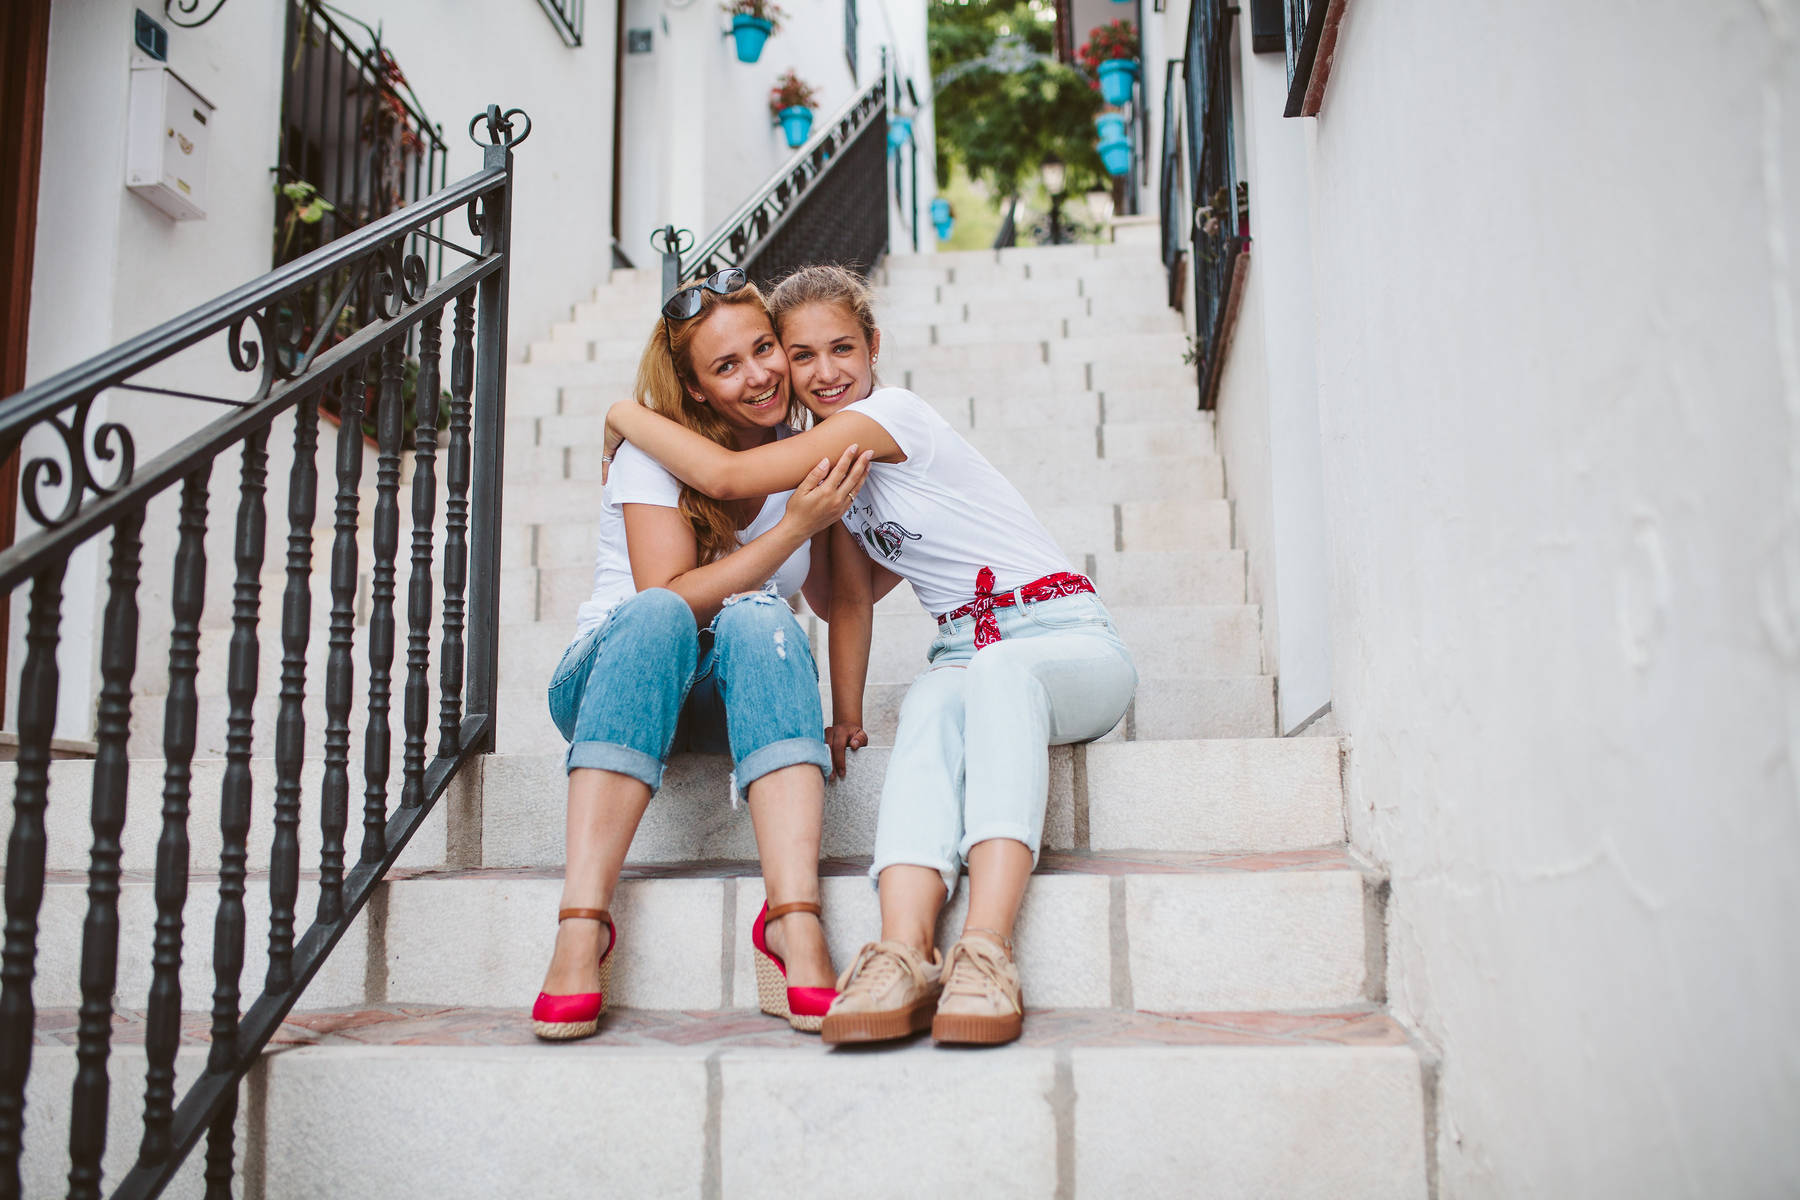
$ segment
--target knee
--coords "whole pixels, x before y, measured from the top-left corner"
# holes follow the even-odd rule
[[[635,644],[665,647],[670,658],[677,660],[695,660],[698,656],[698,635],[692,611],[684,599],[669,589],[653,588],[639,593],[626,602],[615,615],[611,636],[620,636]]]
[[[714,622],[715,638],[722,642],[741,642],[747,639],[765,640],[784,647],[793,639],[802,636],[799,626],[787,604],[770,593],[756,593],[728,601]]]

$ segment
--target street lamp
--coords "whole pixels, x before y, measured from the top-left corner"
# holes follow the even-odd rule
[[[1053,154],[1044,159],[1040,166],[1041,180],[1050,198],[1050,244],[1055,245],[1062,243],[1061,216],[1061,206],[1065,197],[1066,171],[1065,164]]]

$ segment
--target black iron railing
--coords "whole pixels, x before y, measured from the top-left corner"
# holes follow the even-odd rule
[[[664,294],[671,293],[681,281],[701,278],[729,266],[742,266],[759,285],[767,285],[802,265],[825,263],[848,265],[866,272],[888,248],[886,71],[881,78],[847,103],[742,205],[695,248],[691,232],[666,227],[653,234],[651,244],[662,256]]]
[[[580,47],[583,42],[585,18],[585,0],[538,0],[563,42],[570,47]]]
[[[1188,193],[1193,206],[1191,235],[1201,408],[1212,408],[1230,332],[1234,296],[1241,282],[1240,257],[1249,244],[1247,187],[1236,179],[1231,102],[1230,29],[1236,7],[1219,0],[1197,0],[1191,7],[1183,69],[1188,158]]]
[[[21,1157],[30,1123],[24,1100],[34,1047],[34,961],[46,875],[46,806],[65,572],[72,555],[110,533],[91,815],[93,829],[69,1140],[71,1197],[98,1197],[108,1129],[108,1063],[119,950],[120,842],[128,800],[127,750],[138,649],[140,559],[148,505],[177,488],[160,838],[158,843],[143,1128],[136,1161],[112,1195],[154,1197],[206,1134],[206,1196],[231,1196],[238,1084],[460,767],[492,745],[496,691],[500,509],[513,147],[530,134],[528,118],[492,107],[469,127],[486,133],[483,170],[85,363],[0,402],[0,448],[10,452],[33,430],[53,434],[60,453],[25,463],[21,499],[41,528],[0,554],[0,588],[30,588],[13,823],[6,851],[4,960],[0,972],[0,1195],[21,1195]],[[221,836],[209,1058],[177,1103],[173,1081],[181,1013],[182,912],[189,884],[188,831],[210,479],[227,454],[238,459],[225,768],[219,803]],[[271,443],[291,442],[270,868],[267,978],[247,1009],[242,1005],[252,744]],[[311,606],[319,407],[333,398],[347,415],[336,436],[336,493],[323,736],[309,738],[304,711]],[[355,604],[365,405],[378,428],[360,854],[347,865]],[[138,464],[123,394],[134,391],[223,402],[233,409],[151,460]],[[339,343],[303,342],[284,305],[291,295],[348,272],[340,303],[365,283],[380,305],[370,321]],[[402,454],[414,454],[399,803],[388,803]],[[316,917],[297,937],[303,759],[319,745],[325,762],[317,815],[323,836]],[[231,365],[254,380],[248,397],[235,399],[167,386],[180,353],[223,335]],[[451,416],[443,455],[445,530],[436,538],[437,422],[420,418],[411,441],[403,439],[406,343],[416,336],[420,361],[410,403],[422,414],[440,396],[446,338]],[[406,246],[461,209],[476,245],[442,242],[458,256],[452,270],[435,272]],[[434,620],[438,624],[436,721],[429,697]],[[434,546],[443,550],[441,585],[433,579]],[[119,417],[93,424],[97,402]]]

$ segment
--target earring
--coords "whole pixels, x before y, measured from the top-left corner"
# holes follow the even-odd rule
[[[871,357],[871,366],[873,367],[878,364],[879,358],[879,354],[873,354]]]

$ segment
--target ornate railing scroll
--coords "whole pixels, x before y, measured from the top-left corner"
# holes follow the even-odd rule
[[[1196,0],[1191,9],[1183,65],[1188,157],[1188,196],[1193,207],[1190,230],[1196,307],[1194,315],[1199,345],[1199,407],[1213,407],[1242,281],[1242,256],[1250,241],[1246,187],[1236,179],[1231,102],[1231,23],[1237,8],[1216,0]]]
[[[0,554],[0,587],[29,592],[14,811],[6,852],[4,953],[0,974],[0,1197],[49,1193],[49,1180],[21,1176],[25,1145],[67,1136],[69,1195],[99,1197],[108,1139],[136,1152],[113,1197],[157,1196],[204,1136],[206,1197],[231,1196],[237,1155],[233,1134],[240,1082],[455,775],[491,745],[495,719],[501,476],[513,150],[530,132],[524,113],[491,107],[470,125],[484,156],[483,170],[0,403],[0,446],[24,453],[23,499],[38,527]],[[45,818],[58,690],[58,642],[88,635],[64,618],[64,578],[71,556],[93,544],[107,549],[86,919],[83,926],[75,1077],[66,1133],[25,1107],[35,1036],[34,971],[50,841]],[[127,809],[127,750],[139,653],[140,577],[171,570],[166,699],[160,708],[164,767],[155,869],[153,942],[123,949],[150,958],[144,1080],[108,1076],[120,952],[121,836]],[[215,797],[201,795],[194,760],[199,712],[196,682],[209,565],[231,581],[225,769]],[[321,402],[346,414],[334,437],[336,494],[325,722],[309,730],[306,702]],[[266,875],[249,871],[252,806],[268,801],[251,780],[263,614],[280,625],[280,690],[274,733],[273,829]],[[279,315],[295,292],[343,276],[367,281],[378,311],[341,342],[303,341]],[[365,407],[376,420],[375,615],[363,680],[352,652]],[[131,391],[225,403],[231,410],[153,456],[137,453],[150,431],[134,428]],[[190,866],[216,880],[211,996],[183,995],[180,971]],[[301,771],[309,754],[327,764],[315,817],[323,831],[317,917],[299,919]],[[352,694],[367,685],[361,853],[347,857]],[[401,458],[414,453],[405,662],[396,664]],[[249,382],[245,397],[179,385],[198,355],[224,340],[222,357]],[[185,1012],[206,1011],[210,1003],[210,1051],[178,1097],[174,1064]],[[242,980],[251,926],[247,890],[268,889],[267,976]],[[428,420],[450,375],[444,535],[436,537],[438,426]],[[145,1101],[142,1133],[107,1125],[111,1088],[142,1087]],[[217,814],[218,865],[190,862],[189,817]],[[430,238],[453,260],[439,270],[406,249],[450,214],[469,234]],[[271,531],[286,562],[281,596],[263,594]],[[234,532],[232,555],[210,565],[204,547],[209,522]],[[270,531],[266,491],[285,490],[287,529]],[[178,492],[179,519],[146,524],[149,506]],[[392,674],[401,670],[404,736],[393,734]],[[397,787],[389,784],[391,748],[404,743]],[[436,679],[436,754],[426,748]],[[442,591],[433,582],[433,554],[442,551]],[[230,511],[209,513],[211,501],[236,496]]]
[[[800,266],[817,263],[852,265],[866,272],[888,248],[886,79],[885,75],[842,107],[726,220],[690,251],[669,243],[669,235],[686,231],[658,230],[651,243],[664,258],[665,292],[673,289],[673,283],[701,278],[730,266],[743,266],[758,285],[767,285]]]

